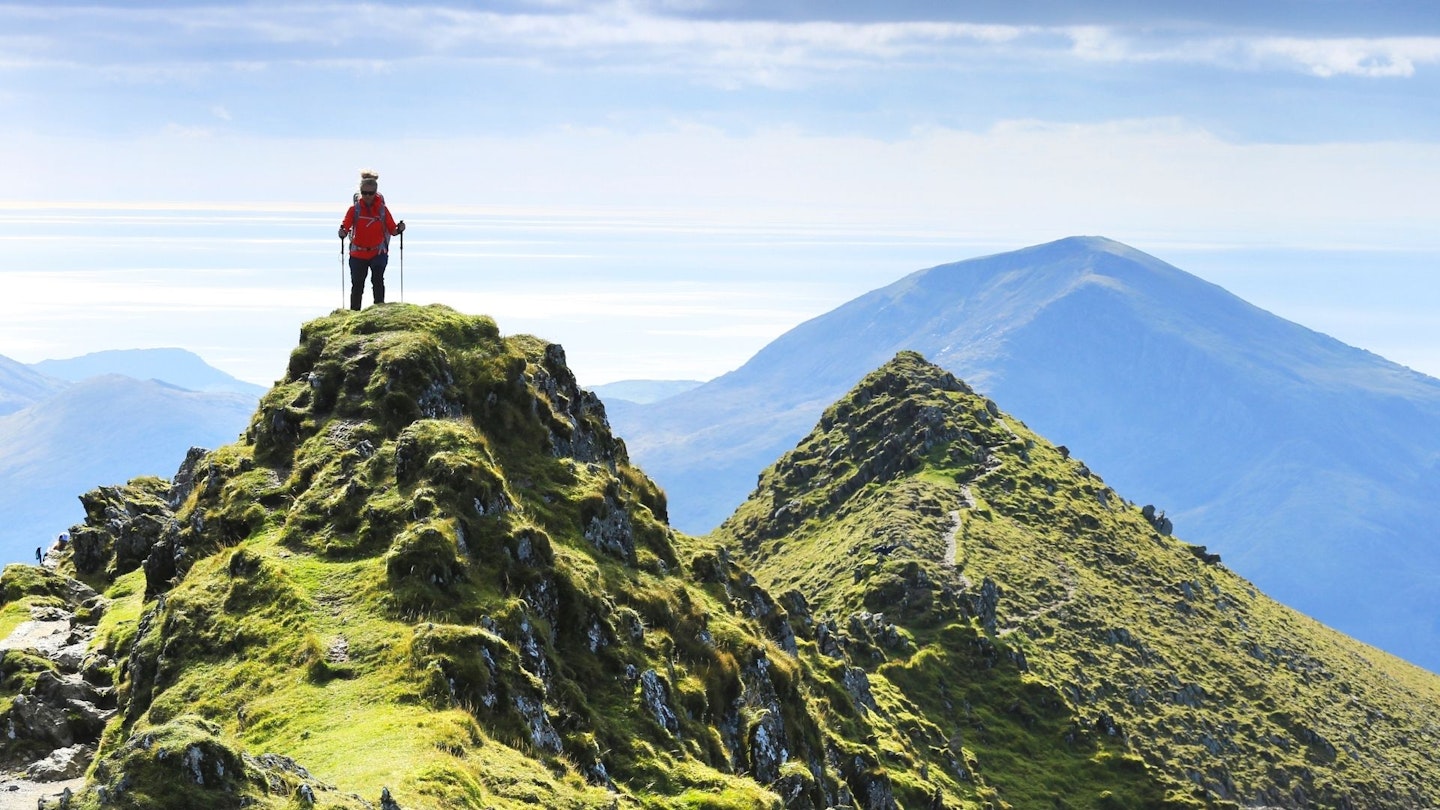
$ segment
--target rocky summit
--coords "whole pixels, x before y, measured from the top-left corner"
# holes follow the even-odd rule
[[[1218,555],[1175,538],[1163,511],[1129,502],[1065,448],[1052,445],[955,377],[913,353],[902,352],[825,412],[815,430],[763,475],[748,501],[715,533],[770,591],[803,593],[813,613],[835,618],[814,628],[820,656],[837,630],[877,639],[862,656],[844,642],[836,646],[864,670],[881,716],[915,718],[909,736],[931,752],[956,751],[956,761],[930,760],[930,773],[965,774],[957,796],[1019,807],[1156,805],[1155,785],[1170,803],[1199,806],[1372,808],[1431,807],[1440,801],[1440,677],[1350,639],[1271,600],[1226,568]]]
[[[239,443],[190,454],[173,479],[143,478],[85,493],[86,521],[39,566],[9,565],[0,581],[0,801],[44,808],[636,808],[1421,807],[1440,802],[1440,681],[1326,629],[1270,601],[1205,550],[1172,538],[1163,513],[1127,502],[1090,470],[915,353],[900,354],[831,408],[804,442],[763,475],[753,496],[712,536],[694,539],[669,528],[664,494],[631,463],[598,398],[578,387],[560,347],[439,306],[387,305],[307,322],[282,380],[265,395]]]

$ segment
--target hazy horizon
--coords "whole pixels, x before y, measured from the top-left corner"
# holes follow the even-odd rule
[[[26,363],[114,348],[186,347],[236,377],[265,386],[280,376],[301,324],[341,305],[338,225],[361,167],[377,169],[394,214],[408,221],[404,299],[493,315],[506,333],[530,332],[563,344],[582,382],[716,377],[795,325],[919,269],[1086,233],[1117,239],[1228,289],[1265,309],[1431,375],[1440,375],[1440,201],[1430,191],[1440,179],[1440,18],[1414,3],[1132,4],[899,4],[690,2],[522,2],[452,5],[369,4],[346,11],[306,2],[272,6],[17,4],[0,8],[6,56],[0,63],[0,149],[9,171],[0,198],[0,238],[9,258],[0,273],[13,302],[0,329],[0,353]],[[401,298],[398,254],[390,271],[391,300]]]

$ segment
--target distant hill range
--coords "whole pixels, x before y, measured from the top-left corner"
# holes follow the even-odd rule
[[[703,381],[693,380],[624,380],[616,382],[588,387],[592,391],[608,403],[622,401],[630,403],[647,404],[686,392],[702,385]]]
[[[190,352],[174,349],[101,352],[74,359],[46,361],[28,366],[0,356],[0,517],[0,561],[33,560],[35,547],[48,546],[58,534],[85,517],[78,495],[96,486],[122,482],[141,475],[172,476],[191,446],[214,447],[233,441],[245,426],[263,389],[224,374]]]
[[[69,359],[47,360],[33,364],[31,368],[44,375],[74,382],[101,375],[118,374],[141,380],[156,379],[191,391],[206,392],[231,392],[245,394],[257,400],[266,391],[263,387],[242,381],[211,366],[198,355],[180,348],[159,348],[155,349],[111,350],[92,353]]]
[[[66,382],[42,374],[29,366],[0,355],[0,417],[15,412],[45,399],[64,388]]]
[[[789,331],[735,371],[665,401],[614,408],[611,418],[638,463],[667,491],[673,523],[687,532],[707,532],[733,511],[754,487],[757,474],[813,427],[825,407],[900,350],[917,350],[1100,470],[1119,491],[1168,513],[1178,536],[1206,546],[1272,596],[1343,631],[1436,671],[1440,666],[1440,382],[1266,312],[1217,287],[1123,244],[1102,238],[1076,237],[1013,252],[929,268],[873,291]]]

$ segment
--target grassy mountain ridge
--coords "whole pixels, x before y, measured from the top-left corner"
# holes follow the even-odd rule
[[[190,456],[172,480],[143,478],[83,495],[87,518],[51,570],[12,564],[0,576],[0,634],[46,621],[67,649],[0,648],[0,770],[93,745],[93,761],[71,808],[831,808],[1225,807],[1258,800],[1274,806],[1421,806],[1435,798],[1436,678],[1317,627],[1265,600],[1199,550],[1163,536],[1149,518],[955,378],[904,353],[829,410],[814,434],[763,478],[757,494],[713,537],[690,538],[669,528],[665,495],[631,462],[597,398],[577,386],[559,347],[528,336],[502,337],[493,321],[437,306],[388,305],[305,323],[283,379],[265,395],[240,442]]]
[[[71,807],[621,807],[676,808],[973,806],[985,796],[984,779],[926,764],[940,757],[907,734],[909,721],[870,710],[864,675],[844,654],[816,668],[804,597],[774,598],[728,555],[670,531],[662,493],[626,460],[624,445],[610,434],[599,401],[576,386],[559,347],[525,336],[501,338],[492,320],[400,304],[308,322],[283,380],[264,397],[242,442],[191,456],[172,482],[151,478],[86,493],[87,519],[60,558],[60,570],[91,584],[100,596],[30,565],[6,568],[0,628],[18,628],[28,616],[71,616],[72,633],[93,639],[68,662],[7,650],[0,665],[7,694],[0,722],[16,732],[0,754],[15,763],[77,740],[96,748],[86,787]],[[1120,774],[1123,784],[1154,792],[1144,770]],[[92,706],[70,719],[43,706]],[[868,629],[830,633],[831,643]]]
[[[986,642],[1006,651],[1000,665],[1016,666],[1026,681],[1054,691],[1080,728],[1097,729],[1198,800],[1294,807],[1425,807],[1440,797],[1440,678],[1330,630],[1266,598],[1204,550],[1170,538],[1164,516],[1127,502],[1067,451],[1050,445],[949,374],[912,353],[901,353],[826,412],[813,432],[762,476],[753,496],[714,535],[740,549],[762,584],[773,590],[800,589],[819,612],[883,611],[917,646],[907,657],[878,664],[871,677],[887,679],[933,718],[948,717],[983,762],[1015,756],[1009,740],[988,752],[986,720],[975,721],[937,686],[955,678],[946,665],[956,646],[946,633],[967,615],[976,616]],[[1018,767],[991,775],[1000,797],[1022,806],[1044,806],[1043,781]]]
[[[691,533],[715,528],[747,497],[759,472],[801,440],[828,406],[901,350],[915,350],[955,374],[1053,441],[1069,445],[1130,498],[1163,506],[1186,537],[1223,551],[1226,561],[1270,595],[1347,633],[1440,672],[1440,588],[1434,575],[1440,568],[1440,439],[1440,382],[1264,311],[1153,256],[1101,237],[1076,237],[920,270],[793,328],[731,373],[663,402],[617,410],[611,417],[637,461],[669,493],[673,525]]]

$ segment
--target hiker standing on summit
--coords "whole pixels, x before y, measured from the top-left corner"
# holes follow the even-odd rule
[[[339,238],[350,237],[349,264],[351,282],[350,293],[350,309],[360,311],[367,274],[371,276],[374,302],[380,304],[385,302],[384,273],[388,263],[388,251],[390,236],[404,233],[405,225],[403,220],[397,223],[388,211],[383,196],[378,193],[378,174],[362,170],[359,190],[339,229]]]

